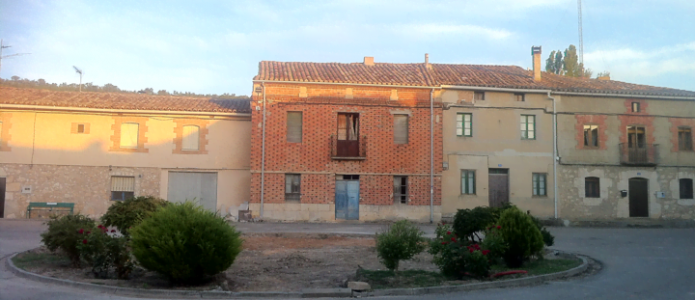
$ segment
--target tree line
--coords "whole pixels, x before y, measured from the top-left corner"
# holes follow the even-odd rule
[[[175,91],[170,92],[163,90],[158,90],[156,93],[153,88],[147,88],[139,90],[131,90],[120,89],[118,86],[108,83],[101,86],[89,82],[82,84],[82,91],[95,92],[122,93],[134,93],[152,95],[162,95],[185,96],[199,97],[220,98],[229,98],[233,99],[242,98],[248,98],[248,96],[242,95],[237,95],[233,93],[215,94],[201,94],[190,92]],[[24,88],[34,88],[59,91],[79,91],[80,89],[79,84],[73,83],[70,84],[66,83],[56,84],[58,83],[48,83],[45,79],[32,80],[13,75],[9,80],[0,79],[0,85]]]

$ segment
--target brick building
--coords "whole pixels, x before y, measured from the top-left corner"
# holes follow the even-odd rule
[[[440,177],[442,161],[441,116],[442,112],[440,102],[433,100],[432,90],[421,75],[425,64],[376,64],[368,56],[362,64],[261,62],[259,73],[254,79],[254,92],[252,100],[251,193],[251,210],[260,213],[267,219],[298,220],[371,220],[404,218],[423,221],[440,219],[441,191]]]

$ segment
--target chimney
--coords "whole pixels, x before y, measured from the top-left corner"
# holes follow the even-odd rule
[[[364,58],[364,65],[367,66],[373,66],[374,64],[374,57],[370,57],[366,56]]]
[[[425,65],[426,69],[431,70],[432,68],[431,64],[429,62],[429,55],[427,52],[425,55]]]
[[[597,78],[599,80],[610,81],[610,75],[605,75],[607,76],[601,76]]]
[[[541,46],[533,46],[532,49],[533,63],[534,81],[541,81]]]

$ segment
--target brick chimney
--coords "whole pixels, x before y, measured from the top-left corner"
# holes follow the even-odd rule
[[[533,63],[534,81],[541,81],[541,46],[533,46],[532,49]]]
[[[431,70],[432,68],[431,64],[429,62],[429,55],[427,52],[425,55],[425,65],[426,69]]]
[[[374,66],[374,57],[370,57],[366,56],[364,58],[364,65],[369,66]]]

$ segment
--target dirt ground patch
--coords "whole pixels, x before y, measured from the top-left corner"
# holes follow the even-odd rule
[[[202,286],[188,287],[180,287],[170,286],[167,281],[156,274],[137,267],[132,273],[130,280],[104,279],[95,279],[89,267],[75,268],[70,265],[69,261],[58,255],[48,255],[48,250],[41,248],[33,249],[18,258],[24,262],[19,263],[16,257],[15,263],[28,271],[47,276],[106,285],[143,288],[205,289],[239,291],[298,291],[309,288],[334,288],[344,286],[347,281],[355,277],[358,267],[375,270],[384,269],[377,259],[374,238],[369,236],[351,236],[316,234],[254,234],[243,236],[244,248],[231,267]],[[431,262],[431,255],[423,252],[412,260],[401,263],[401,270],[416,269],[432,271],[438,270]]]

